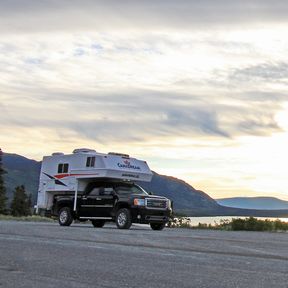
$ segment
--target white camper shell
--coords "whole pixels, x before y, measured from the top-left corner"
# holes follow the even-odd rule
[[[52,156],[44,156],[43,159],[41,169],[37,203],[36,208],[37,212],[42,209],[49,210],[51,209],[54,195],[75,193],[74,202],[74,210],[76,210],[77,198],[77,194],[84,191],[88,183],[96,181],[103,178],[112,180],[135,181],[151,181],[152,177],[152,173],[146,162],[138,159],[129,157],[129,155],[111,152],[107,154],[99,153],[91,149],[82,148],[80,149],[75,149],[72,154],[65,155],[62,153],[53,153]]]

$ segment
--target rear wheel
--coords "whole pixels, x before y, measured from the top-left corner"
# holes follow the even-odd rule
[[[95,228],[102,228],[104,226],[105,222],[104,220],[91,220],[92,224]]]
[[[154,230],[163,230],[165,226],[165,223],[150,223],[151,228]]]
[[[60,209],[58,216],[58,221],[61,226],[70,226],[73,221],[73,218],[71,213],[71,209],[68,207],[64,207]]]
[[[119,209],[116,214],[116,224],[119,229],[128,229],[130,228],[132,224],[131,215],[129,209],[125,208],[121,208],[123,209]]]

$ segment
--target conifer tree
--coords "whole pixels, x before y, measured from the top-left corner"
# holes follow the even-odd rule
[[[3,176],[6,172],[3,168],[2,159],[3,153],[0,147],[0,214],[5,214],[7,213],[6,204],[7,200],[6,193],[6,188],[5,188]]]
[[[25,192],[25,188],[23,185],[15,187],[14,196],[11,205],[11,214],[14,216],[28,216],[30,213],[30,209],[28,205],[28,198]]]
[[[31,212],[33,207],[32,198],[32,194],[30,193],[27,200],[27,206],[29,210],[29,215],[33,215],[32,214]]]

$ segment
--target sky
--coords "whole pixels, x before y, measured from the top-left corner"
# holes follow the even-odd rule
[[[64,0],[0,0],[0,146],[4,152],[16,153],[31,159],[41,160],[43,156],[58,151],[69,153],[75,148],[88,147],[100,152],[122,152],[147,161],[151,169],[159,173],[183,179],[197,189],[202,190],[214,198],[241,196],[272,196],[288,200],[287,154],[288,132],[288,1],[279,1],[181,0],[126,1]]]

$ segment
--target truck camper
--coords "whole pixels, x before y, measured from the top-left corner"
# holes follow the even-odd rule
[[[133,158],[126,154],[117,153],[111,152],[107,154],[99,153],[92,149],[82,148],[74,150],[72,154],[65,155],[59,152],[54,153],[50,156],[44,156],[41,168],[37,203],[36,210],[38,214],[45,215],[57,216],[60,226],[68,226],[72,224],[73,220],[86,221],[91,221],[94,227],[103,227],[106,221],[114,221],[119,229],[129,229],[132,223],[136,223],[149,224],[153,230],[162,230],[165,226],[171,216],[172,212],[171,201],[164,197],[152,195],[148,193],[141,187],[133,182],[142,181],[151,181],[153,174],[145,161]]]

